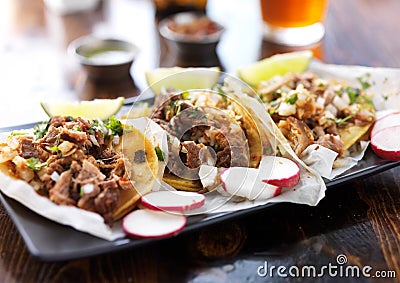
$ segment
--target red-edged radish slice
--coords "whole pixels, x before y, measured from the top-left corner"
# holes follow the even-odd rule
[[[400,113],[392,113],[376,121],[371,131],[371,137],[372,137],[378,132],[383,129],[390,127],[396,126],[400,126]]]
[[[400,161],[400,126],[395,126],[393,127],[386,128],[377,132],[372,136],[371,141],[371,145],[374,152],[379,156],[384,159],[395,161]]]
[[[259,168],[261,176],[262,181],[272,185],[280,187],[289,188],[293,187],[297,185],[300,179],[300,167],[293,161],[287,158],[274,156],[263,156]]]
[[[169,213],[161,211],[156,211],[148,209],[140,209],[132,212],[125,216],[122,221],[122,225],[124,232],[128,235],[133,237],[146,238],[156,238],[173,236],[183,230],[186,224],[186,217],[181,214],[177,214]]]
[[[259,170],[254,168],[236,167],[231,167],[226,169],[222,172],[220,176],[221,182],[225,191],[231,195],[240,196],[244,197],[250,200],[261,199],[268,199],[275,196],[279,195],[282,189],[279,187],[262,182],[259,177]]]
[[[394,114],[400,114],[400,111],[395,109],[386,109],[388,110],[384,110],[376,112],[376,119],[377,121],[386,117],[389,115]]]
[[[400,113],[393,113],[388,115],[376,121],[371,131],[371,137],[381,130],[387,128],[396,126],[400,126]]]
[[[205,201],[205,195],[193,192],[181,191],[158,191],[156,192],[152,192],[141,197],[141,201],[144,206],[150,209],[157,210],[175,211],[182,212],[199,208],[204,205]]]

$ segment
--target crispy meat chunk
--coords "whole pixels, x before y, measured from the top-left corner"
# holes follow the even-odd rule
[[[24,158],[27,159],[32,158],[30,157],[38,158],[42,161],[46,161],[50,154],[40,147],[39,144],[35,143],[32,138],[26,137],[21,137],[19,140],[19,155]]]
[[[62,128],[61,133],[61,137],[65,140],[75,143],[80,144],[85,144],[87,141],[88,143],[88,136],[86,132],[77,131],[75,130],[71,130],[66,128]]]
[[[288,139],[293,150],[295,151],[296,155],[300,156],[303,151],[310,145],[313,144],[314,140],[313,134],[309,127],[303,122],[293,117],[289,117],[285,120],[281,120],[278,124],[278,126],[282,132],[284,136]]]
[[[75,180],[78,183],[82,185],[89,183],[92,183],[104,180],[105,179],[105,175],[101,173],[101,172],[98,167],[97,167],[86,159],[82,161],[82,168]]]
[[[86,210],[96,212],[96,207],[94,201],[96,196],[100,193],[100,189],[99,186],[95,185],[93,185],[93,189],[91,192],[83,194],[83,195],[79,200],[77,204],[78,207]]]
[[[197,168],[201,165],[201,161],[199,157],[200,150],[204,147],[206,147],[202,144],[196,144],[192,141],[184,141],[186,142],[182,142],[182,146],[186,149],[187,153],[187,166],[190,168]]]
[[[338,153],[338,157],[342,156],[343,152],[344,143],[343,142],[338,135],[328,134],[327,134],[323,136],[320,136],[316,142],[316,143],[321,145]]]
[[[54,125],[50,125],[48,131],[41,141],[40,142],[41,144],[49,146],[53,146],[57,144],[59,142],[60,138],[61,130],[60,128],[56,128]]]
[[[103,215],[104,218],[107,223],[112,219],[111,215],[117,206],[120,194],[118,188],[116,188],[112,186],[109,186],[101,192],[95,199],[94,202],[96,209],[96,211]]]
[[[72,175],[70,170],[67,170],[60,175],[60,179],[58,180],[54,186],[50,191],[50,200],[57,204],[62,205],[75,205],[75,200],[74,200],[70,197],[70,193],[69,190],[72,183]]]

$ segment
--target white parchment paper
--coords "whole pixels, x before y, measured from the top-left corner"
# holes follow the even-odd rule
[[[35,192],[34,188],[24,181],[16,179],[7,175],[0,171],[0,190],[9,197],[16,200],[36,213],[56,222],[73,227],[75,229],[106,240],[112,241],[125,236],[121,226],[121,221],[115,222],[112,228],[104,223],[103,219],[99,214],[91,212],[72,206],[58,205],[54,203],[47,198],[40,195]],[[164,150],[168,147],[166,141],[166,135],[159,125],[147,118],[134,119],[129,120],[128,124],[135,126],[144,133],[152,143],[154,147],[159,147]],[[0,135],[0,142],[5,140],[9,133],[4,133]],[[159,164],[164,168],[164,164]],[[157,183],[159,184],[161,179]]]

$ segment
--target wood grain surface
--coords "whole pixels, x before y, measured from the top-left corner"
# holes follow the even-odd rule
[[[260,212],[142,247],[104,255],[63,262],[42,262],[32,257],[4,207],[0,204],[0,282],[208,282],[400,282],[400,167],[385,172],[341,185],[328,190],[325,198],[315,207],[292,204],[282,204],[271,206]],[[60,85],[67,90],[81,88],[80,97],[90,97],[94,95],[110,96],[122,94],[129,96],[137,94],[146,69],[158,66],[171,66],[176,64],[176,55],[167,44],[158,38],[152,2],[144,0],[117,0],[103,1],[96,11],[61,16],[50,13],[41,0],[3,0],[0,14],[4,28],[0,30],[0,46],[3,53],[15,55],[20,42],[24,43],[23,56],[34,56],[40,40],[64,54],[67,44],[75,38],[109,25],[120,33],[142,43],[144,58],[134,66],[133,75],[135,84],[113,93],[114,88],[90,84],[69,60],[60,59],[60,68],[65,68],[64,77],[69,83]],[[317,58],[330,63],[393,67],[400,67],[400,27],[399,22],[400,0],[332,0],[326,22],[326,34],[322,42],[312,47]],[[225,23],[230,29],[220,47],[218,59],[227,71],[231,72],[240,66],[275,53],[293,50],[265,42],[261,38],[259,25],[258,1],[209,1],[208,12]],[[311,266],[319,267],[338,264],[339,256],[346,256],[347,265],[360,267],[371,266],[371,277],[359,276],[325,276],[317,278],[298,277],[290,278],[260,276],[257,271],[265,271],[264,266]],[[26,91],[13,97],[13,88],[4,81],[0,84],[3,105],[15,99],[15,109],[2,109],[3,125],[9,125],[16,121],[25,121],[16,116],[30,116],[21,111],[24,101],[31,104],[50,97],[59,98],[53,90],[34,95]],[[21,71],[17,82],[34,85],[25,89],[34,91],[38,87],[46,88],[46,83],[28,77],[29,73]],[[9,60],[0,67],[2,71],[13,69]],[[395,273],[396,278],[379,278],[377,271],[392,277]],[[135,20],[145,24],[135,24]]]

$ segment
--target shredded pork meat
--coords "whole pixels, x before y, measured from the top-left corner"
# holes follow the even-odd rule
[[[155,106],[151,118],[162,127],[170,134],[178,139],[180,143],[177,154],[176,148],[170,148],[167,170],[178,176],[186,178],[191,180],[198,179],[198,173],[200,165],[205,164],[220,167],[241,166],[246,167],[249,163],[248,142],[243,130],[240,125],[240,117],[237,118],[228,110],[221,97],[213,97],[207,93],[202,93],[189,98],[181,94],[176,94],[170,92],[156,96]]]
[[[289,141],[293,149],[299,157],[303,151],[309,144],[316,143],[325,146],[338,153],[338,157],[342,156],[344,149],[344,145],[340,135],[340,129],[353,125],[361,126],[366,125],[370,125],[374,120],[375,114],[372,110],[362,109],[359,105],[367,103],[368,98],[364,94],[362,89],[350,87],[336,82],[331,82],[320,78],[312,72],[306,72],[299,74],[290,74],[283,76],[274,78],[260,84],[259,89],[260,97],[265,104],[273,119],[281,130],[284,135]]]
[[[133,189],[132,184],[127,177],[125,166],[125,161],[122,155],[113,150],[113,139],[114,135],[100,120],[88,120],[80,118],[62,117],[57,116],[52,118],[47,124],[40,125],[35,130],[36,138],[28,135],[22,135],[10,136],[6,143],[1,144],[0,155],[1,163],[5,163],[14,175],[29,182],[40,194],[47,197],[56,204],[76,206],[80,208],[98,213],[103,216],[105,222],[111,225],[113,221],[112,213],[116,208],[119,200],[120,190]]]

